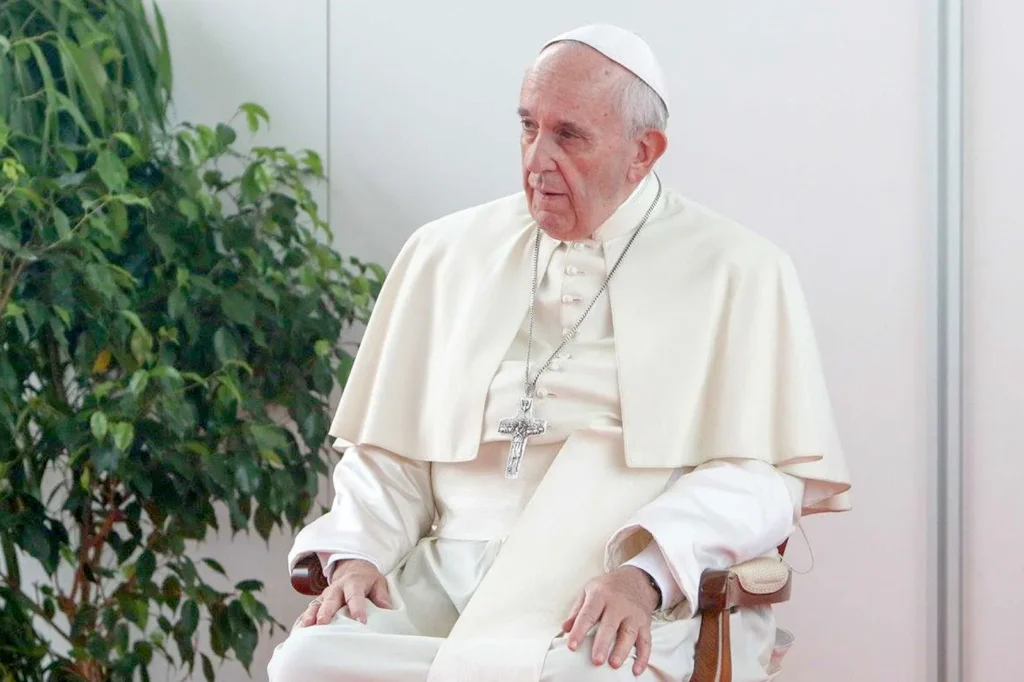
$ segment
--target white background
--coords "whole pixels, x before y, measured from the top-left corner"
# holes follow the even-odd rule
[[[931,365],[934,232],[929,189],[933,109],[928,78],[935,29],[927,0],[780,0],[540,1],[334,2],[323,0],[162,0],[174,49],[178,114],[196,122],[222,121],[242,101],[255,100],[269,108],[274,125],[266,141],[321,150],[329,156],[330,187],[320,194],[342,251],[388,265],[407,235],[427,220],[519,189],[516,105],[521,74],[545,39],[577,25],[597,21],[617,23],[641,33],[657,53],[668,76],[673,108],[669,152],[659,168],[667,184],[765,234],[792,253],[807,292],[854,481],[854,512],[805,522],[816,562],[812,574],[797,577],[793,601],[778,610],[780,623],[798,636],[782,678],[786,682],[925,681],[927,668],[927,475],[937,455],[929,450]],[[1020,206],[1024,138],[1016,121],[1024,120],[1023,48],[1013,47],[1024,13],[1009,0],[990,0],[968,17],[967,248],[968,681],[1003,682],[1019,679],[1013,653],[1023,595],[1024,504],[1020,502],[1024,345],[1023,211]],[[284,564],[290,538],[278,536],[268,548],[260,539],[223,539],[209,548],[235,579],[260,578],[268,584],[266,600],[280,621],[290,623],[305,600],[290,593]],[[798,537],[791,545],[791,561],[799,570],[811,564],[806,545]],[[260,680],[274,642],[263,643],[253,673]],[[225,669],[223,680],[246,679]]]

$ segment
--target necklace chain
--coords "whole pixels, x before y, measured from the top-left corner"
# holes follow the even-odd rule
[[[532,289],[529,310],[529,327],[525,368],[525,396],[531,398],[539,378],[557,356],[578,332],[582,323],[607,287],[610,280],[619,267],[639,233],[648,221],[662,194],[662,185],[659,177],[655,174],[658,184],[657,194],[631,236],[622,252],[607,275],[598,291],[582,314],[563,337],[561,342],[538,371],[532,382],[530,378],[530,364],[535,316],[534,310],[538,283],[539,257],[541,230],[537,229],[535,238]]]

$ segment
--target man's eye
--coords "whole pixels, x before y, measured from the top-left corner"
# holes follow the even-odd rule
[[[532,121],[522,120],[521,123],[523,130],[530,131],[534,130],[536,127]]]
[[[576,134],[566,130],[562,130],[564,131],[560,131],[559,136],[563,139],[572,139],[576,137]]]

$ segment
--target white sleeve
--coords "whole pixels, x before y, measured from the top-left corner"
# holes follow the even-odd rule
[[[651,538],[650,544],[633,559],[638,567],[648,571],[663,590],[663,608],[670,608],[685,599],[692,616],[697,599],[701,575],[706,570],[721,570],[768,553],[789,537],[800,517],[803,495],[803,480],[778,472],[769,464],[756,460],[732,460],[715,460],[681,476],[653,501],[639,510],[609,541],[606,556],[609,570],[622,565],[628,543],[637,533],[646,532]],[[674,585],[666,590],[662,585],[666,569]]]
[[[305,555],[317,554],[325,568],[325,575],[333,562],[342,558],[360,558],[372,562],[383,573],[389,572],[429,530],[435,516],[429,463],[411,460],[381,449],[367,446],[348,447],[335,469],[333,476],[334,498],[331,510],[302,529],[297,536],[289,558],[290,568]]]

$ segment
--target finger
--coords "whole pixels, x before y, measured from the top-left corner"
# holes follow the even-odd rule
[[[342,603],[343,596],[341,590],[337,589],[331,589],[330,587],[323,593],[316,617],[316,624],[321,625],[327,624],[331,622],[339,609],[342,607]]]
[[[639,632],[637,627],[631,620],[626,620],[619,626],[617,639],[611,652],[609,663],[612,668],[617,669],[622,666],[637,641]]]
[[[637,637],[636,646],[636,659],[633,666],[633,675],[638,676],[644,673],[648,666],[652,649],[652,636],[649,624],[645,624],[641,629]]]
[[[563,623],[563,632],[568,633],[572,629],[578,614],[583,605],[585,597],[585,592],[581,592],[575,601],[571,609],[567,618]]]
[[[569,649],[573,651],[577,650],[583,640],[592,627],[598,622],[604,609],[603,604],[596,597],[591,596],[586,598],[583,605],[569,634]]]
[[[349,609],[350,616],[355,620],[365,625],[367,621],[367,604],[366,593],[369,591],[364,587],[354,587],[346,590],[346,602]]]
[[[374,584],[370,591],[369,596],[370,601],[379,607],[385,609],[393,608],[390,599],[388,585],[386,579],[381,576]]]
[[[622,623],[622,619],[611,614],[606,609],[602,617],[596,634],[594,640],[592,650],[592,660],[594,664],[599,666],[604,663],[614,643]]]
[[[306,627],[310,626],[316,622],[317,615],[320,604],[320,601],[313,601],[300,615],[299,619],[301,626]]]

